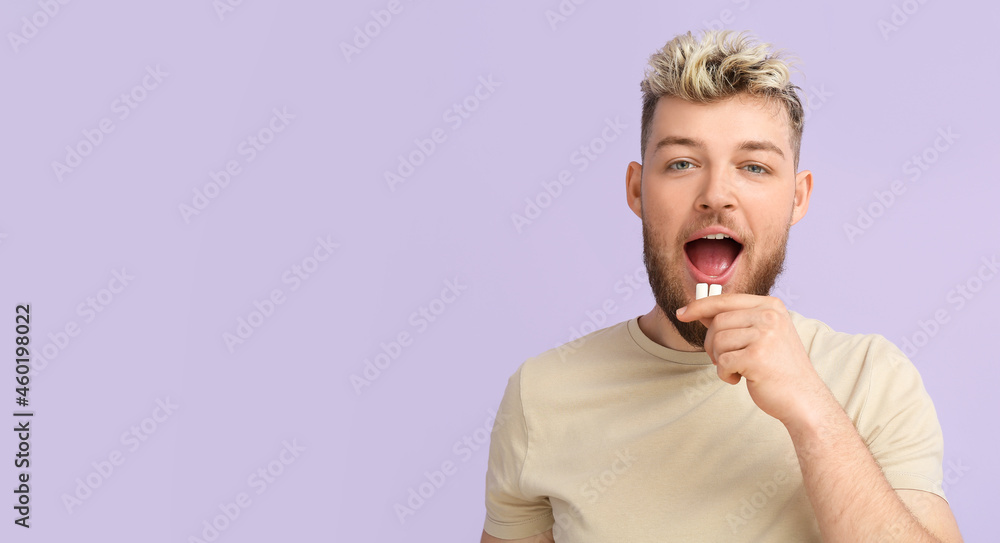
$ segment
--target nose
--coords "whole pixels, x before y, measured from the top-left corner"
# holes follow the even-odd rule
[[[728,168],[712,167],[706,167],[706,172],[701,189],[695,201],[695,207],[697,211],[710,212],[732,211],[736,209],[736,200],[734,190],[735,172]]]

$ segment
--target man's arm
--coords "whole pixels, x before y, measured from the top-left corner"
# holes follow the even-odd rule
[[[962,537],[959,531],[956,520],[947,502],[938,495],[928,492],[917,490],[899,489],[895,491],[907,508],[921,523],[925,527],[943,541],[947,542],[954,541],[962,541]]]
[[[917,490],[893,490],[849,418],[826,387],[816,392],[821,398],[813,404],[824,408],[786,424],[796,450],[807,493],[826,541],[859,541],[962,542],[957,524],[947,503],[937,495]]]
[[[745,377],[751,398],[763,411],[782,422],[788,430],[797,454],[805,486],[825,541],[905,541],[909,542],[962,541],[957,526],[946,501],[921,499],[921,507],[915,507],[920,494],[894,491],[852,422],[815,370],[784,305],[776,298],[733,293],[696,300],[677,312],[678,319],[685,321],[700,320],[708,329],[705,340],[705,348],[723,381],[734,385]]]
[[[496,538],[483,531],[481,541],[481,543],[554,543],[554,541],[551,529],[545,532],[528,538],[513,540],[507,540]]]
[[[523,363],[509,379],[498,409],[491,433],[485,485],[487,514],[482,541],[504,541],[484,532],[487,527],[507,538],[519,538],[506,541],[552,542],[551,528],[554,521],[552,510],[548,497],[540,495],[537,490],[525,489],[521,483],[529,447],[529,438],[527,426],[530,415],[524,411],[521,384],[521,376],[526,367]],[[533,532],[543,532],[542,534],[520,538]],[[547,539],[541,538],[545,533],[549,534]]]

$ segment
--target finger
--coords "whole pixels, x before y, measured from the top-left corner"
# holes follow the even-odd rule
[[[717,374],[721,380],[729,384],[734,385],[738,384],[742,376],[737,370],[740,360],[745,352],[745,348],[740,350],[728,351],[720,354],[717,365]]]
[[[720,330],[715,330],[710,341],[706,334],[705,348],[711,358],[716,362],[723,353],[742,350],[749,346],[760,335],[755,328],[749,327],[747,328],[735,328]]]
[[[760,313],[760,307],[755,307],[748,309],[725,310],[712,318],[712,324],[716,330],[720,330],[738,328],[747,328],[756,326],[760,320],[759,311]]]
[[[705,340],[706,345],[710,343],[710,338],[717,332],[721,330],[735,328],[747,328],[754,327],[759,320],[759,306],[754,308],[722,312],[710,319],[702,319],[701,322],[706,323],[705,325],[708,330]]]
[[[725,382],[731,385],[735,385],[739,383],[742,377],[739,373],[733,372],[729,372],[723,369],[720,365],[717,369],[717,373],[720,379]]]
[[[761,305],[765,297],[740,293],[728,293],[695,300],[683,307],[678,309],[676,313],[678,320],[685,322],[700,320],[707,326],[706,320],[710,320],[721,312],[742,309],[749,309]]]

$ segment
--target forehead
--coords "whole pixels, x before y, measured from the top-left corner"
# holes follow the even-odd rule
[[[649,144],[651,152],[655,150],[655,143],[667,136],[686,137],[705,141],[708,147],[729,148],[748,140],[768,140],[781,147],[785,152],[786,157],[792,157],[788,114],[778,101],[768,102],[762,98],[743,94],[710,103],[691,102],[677,97],[661,97],[657,102],[652,119]]]

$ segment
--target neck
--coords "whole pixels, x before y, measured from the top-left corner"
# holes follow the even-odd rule
[[[645,315],[641,316],[638,321],[639,328],[647,337],[656,343],[675,350],[685,352],[704,352],[704,349],[695,348],[680,336],[673,324],[666,316],[662,309],[658,305],[654,305],[653,309]]]

